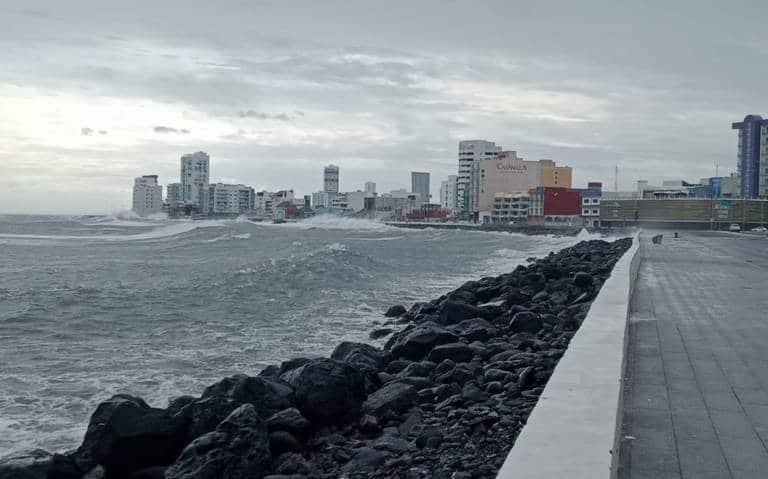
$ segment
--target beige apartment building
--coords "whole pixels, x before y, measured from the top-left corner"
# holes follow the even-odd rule
[[[544,159],[539,160],[540,182],[538,186],[549,187],[559,187],[572,188],[572,168],[568,166],[557,166],[553,160]]]
[[[557,166],[553,160],[528,161],[518,157],[516,151],[503,151],[495,158],[475,162],[472,166],[472,170],[470,189],[470,211],[477,213],[494,211],[498,198],[502,198],[508,195],[509,198],[529,195],[528,191],[538,186],[544,186],[571,187],[572,179],[571,167]]]

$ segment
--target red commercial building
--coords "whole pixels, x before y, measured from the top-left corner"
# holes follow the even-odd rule
[[[582,209],[582,197],[581,190],[561,187],[538,187],[530,191],[531,203],[529,210],[528,223],[535,224],[557,226],[576,226],[584,223],[581,217]]]
[[[544,216],[580,216],[581,212],[582,198],[581,191],[573,189],[553,187],[544,187],[543,210]]]

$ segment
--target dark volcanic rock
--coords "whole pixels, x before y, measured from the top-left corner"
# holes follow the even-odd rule
[[[417,360],[421,359],[436,346],[443,344],[454,342],[459,339],[456,335],[433,323],[424,323],[414,328],[395,335],[395,339],[391,348],[392,355],[395,357],[403,357],[408,359]]]
[[[432,362],[426,361],[422,361],[420,362],[412,362],[405,368],[396,375],[399,377],[429,377],[432,371],[436,368],[436,364]]]
[[[270,466],[271,458],[267,428],[252,405],[246,403],[234,411],[211,432],[196,439],[185,448],[177,460],[166,472],[166,479],[216,479],[225,477],[231,479],[249,479],[266,475]]]
[[[358,473],[375,472],[386,460],[384,453],[375,449],[367,447],[356,449],[351,459],[343,468],[344,471],[350,473]]]
[[[406,410],[416,403],[417,397],[417,391],[413,386],[406,384],[397,382],[393,382],[386,385],[377,391],[370,395],[364,403],[362,408],[365,413],[376,416],[380,416],[389,411],[397,413],[402,412]]]
[[[409,366],[413,361],[402,359],[397,359],[389,362],[385,368],[385,372],[389,374],[397,374]]]
[[[485,313],[479,308],[467,303],[449,300],[443,303],[440,308],[440,313],[438,323],[444,325],[450,325],[458,323],[464,320],[483,316]]]
[[[287,360],[281,363],[279,370],[281,375],[298,368],[316,358],[302,357],[295,357]]]
[[[252,404],[260,417],[266,418],[277,412],[293,405],[293,390],[286,384],[276,380],[262,377],[254,377],[243,375],[234,375],[210,386],[203,392],[201,399],[192,403],[186,408],[191,416],[191,425],[189,431],[189,438],[194,438],[211,431],[234,410],[243,404]]]
[[[278,431],[275,431],[269,434],[269,441],[271,453],[276,456],[286,452],[299,452],[303,449],[301,444],[294,435],[287,431],[282,430]]]
[[[467,345],[463,343],[450,343],[435,347],[428,355],[428,360],[434,362],[438,363],[446,359],[449,359],[455,362],[467,362],[471,360],[474,354],[473,350]]]
[[[266,421],[267,426],[270,431],[281,430],[288,431],[295,434],[304,434],[311,427],[311,423],[304,417],[298,409],[294,408],[289,408],[276,413],[268,418]]]
[[[452,332],[469,341],[485,341],[490,338],[498,335],[498,329],[486,320],[479,318],[474,318],[462,321],[459,323],[448,328]]]
[[[165,479],[165,473],[168,467],[160,466],[151,467],[139,470],[131,474],[127,479]],[[85,479],[96,479],[95,477],[91,478],[91,476],[86,476]]]
[[[401,305],[395,305],[393,306],[392,306],[386,311],[385,316],[388,317],[395,317],[400,316],[406,313],[407,311],[405,307]]]
[[[383,355],[382,351],[368,344],[349,342],[343,342],[336,347],[330,358],[337,360],[342,361],[356,368],[364,375],[366,382],[366,391],[371,392],[380,386],[378,373],[382,366],[383,359]]]
[[[535,384],[535,379],[534,367],[528,366],[521,371],[517,383],[518,387],[522,390],[527,389]]]
[[[369,333],[369,339],[376,340],[386,337],[394,331],[392,328],[380,328],[374,330]]]
[[[576,286],[583,287],[587,287],[592,285],[593,278],[590,274],[582,271],[575,273],[573,282]]]
[[[29,452],[16,454],[8,457],[0,458],[0,478],[7,479],[45,479],[51,467],[53,456],[45,450],[37,449]]]
[[[528,311],[524,311],[515,314],[509,324],[510,329],[515,332],[519,332],[536,333],[541,329],[543,325],[542,321],[537,314]]]
[[[172,463],[186,443],[186,422],[183,418],[173,417],[164,410],[151,408],[140,398],[127,395],[116,395],[109,400],[100,404],[92,416],[83,442],[74,455],[75,462],[82,471],[88,471],[99,464],[103,465],[110,475],[126,475],[132,471],[156,465],[166,465]]]
[[[311,421],[321,424],[330,424],[337,423],[343,417],[356,414],[365,399],[365,382],[362,374],[354,367],[344,362],[331,359],[316,359],[289,373],[285,379],[294,389],[297,406],[303,415]]]
[[[530,300],[530,296],[529,296],[517,288],[512,288],[508,290],[504,298],[506,304],[509,306],[521,305],[524,304]]]

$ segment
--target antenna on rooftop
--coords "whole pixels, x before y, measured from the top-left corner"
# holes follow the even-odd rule
[[[617,192],[618,192],[618,165],[615,165],[614,187],[614,191]]]

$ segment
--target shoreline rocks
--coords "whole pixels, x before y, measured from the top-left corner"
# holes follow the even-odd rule
[[[494,478],[557,364],[615,264],[631,245],[631,238],[612,242],[586,241],[521,266],[510,273],[469,282],[442,297],[406,308],[400,304],[389,309],[376,337],[390,336],[382,348],[360,343],[345,342],[337,345],[330,358],[296,358],[264,369],[257,376],[234,375],[209,386],[200,397],[185,396],[173,400],[166,409],[150,408],[142,399],[120,394],[101,404],[92,416],[82,445],[72,453],[51,455],[40,450],[0,460],[0,477],[15,479],[128,479],[151,478],[185,479],[230,478],[391,478]]]

